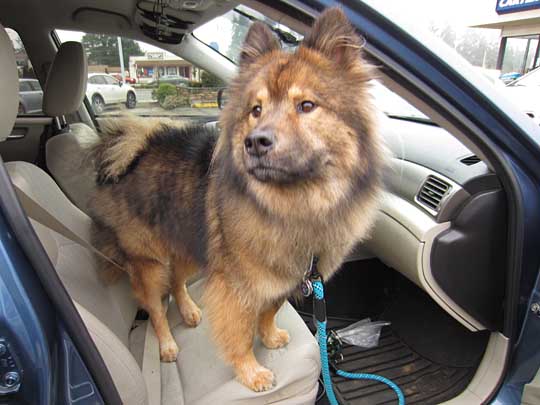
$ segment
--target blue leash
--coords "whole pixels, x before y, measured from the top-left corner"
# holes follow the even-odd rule
[[[310,276],[314,297],[314,315],[317,328],[322,366],[322,373],[324,385],[329,400],[331,405],[339,405],[334,392],[331,380],[328,358],[327,347],[326,320],[326,311],[324,297],[324,289],[322,279],[316,269],[317,261],[313,259],[309,277]],[[376,381],[387,385],[394,390],[397,396],[399,405],[405,405],[405,398],[400,388],[392,381],[380,375],[365,373],[351,373],[340,370],[335,370],[339,376],[350,379],[364,379]]]

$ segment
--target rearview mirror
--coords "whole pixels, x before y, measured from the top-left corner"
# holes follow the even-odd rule
[[[217,102],[219,109],[223,109],[228,100],[229,92],[227,88],[221,88],[218,90],[217,97]]]
[[[120,80],[118,83],[121,88],[123,86],[123,82]]]

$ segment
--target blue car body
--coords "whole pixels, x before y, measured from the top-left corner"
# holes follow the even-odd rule
[[[498,173],[506,173],[500,179],[508,195],[508,205],[511,216],[509,226],[509,271],[504,333],[512,343],[504,379],[492,396],[492,404],[519,404],[524,385],[532,380],[540,366],[540,317],[529,309],[533,304],[540,301],[540,280],[539,276],[540,252],[537,245],[540,238],[540,156],[539,139],[525,116],[518,115],[501,108],[462,75],[421,42],[363,3],[344,0],[341,5],[351,20],[368,39],[368,52],[376,57],[388,74],[431,104],[434,111],[454,125],[458,126],[474,141],[485,146],[484,152],[494,164]],[[102,362],[95,362],[92,353],[99,357],[95,349],[84,347],[89,338],[82,326],[68,328],[63,320],[74,308],[67,304],[62,308],[60,299],[48,293],[52,286],[35,272],[37,258],[27,254],[36,235],[25,234],[31,226],[19,207],[5,170],[0,167],[0,336],[7,337],[20,353],[22,380],[33,384],[22,384],[21,389],[26,391],[24,397],[28,403],[51,404],[72,403],[74,398],[81,398],[79,403],[116,403],[119,399],[114,387],[106,387],[110,377]],[[337,4],[333,1],[300,0],[296,2],[317,11]],[[36,252],[45,260],[44,252]]]

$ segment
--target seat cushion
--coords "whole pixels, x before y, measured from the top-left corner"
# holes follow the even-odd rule
[[[185,325],[174,301],[169,306],[168,317],[173,334],[180,348],[178,359],[175,366],[163,363],[161,368],[162,378],[162,404],[169,404],[176,397],[175,403],[195,404],[256,404],[279,403],[310,404],[314,403],[318,387],[318,379],[320,372],[320,361],[318,344],[301,318],[289,303],[285,303],[276,316],[278,326],[289,331],[291,340],[287,347],[275,350],[266,349],[257,337],[254,348],[255,354],[260,363],[274,372],[277,384],[272,390],[260,393],[254,392],[237,381],[233,369],[221,360],[214,344],[210,339],[209,326],[205,319],[203,306],[203,320],[197,328],[190,328]],[[201,279],[189,287],[190,293],[195,302],[200,306],[205,279]],[[169,386],[167,382],[175,379],[174,372],[179,375],[177,382]],[[142,353],[141,348],[131,347],[132,353]],[[177,397],[183,393],[183,400]]]
[[[100,139],[98,135],[93,129],[86,125],[81,123],[71,124],[68,132],[57,135],[51,138],[46,145],[46,157],[47,167],[54,178],[62,190],[73,203],[83,211],[87,213],[88,201],[95,188],[95,174],[93,163],[89,157],[90,150]]]

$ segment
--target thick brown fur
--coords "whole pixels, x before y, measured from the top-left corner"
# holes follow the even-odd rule
[[[209,319],[213,337],[225,360],[234,367],[240,381],[255,391],[268,390],[274,382],[274,374],[256,361],[252,346],[257,333],[267,348],[278,348],[288,344],[289,334],[275,325],[274,316],[283,303],[298,287],[313,255],[319,256],[319,270],[325,280],[330,278],[356,243],[367,235],[373,223],[380,195],[383,160],[382,146],[375,127],[373,106],[368,90],[373,69],[363,61],[361,53],[362,42],[340,9],[329,9],[316,21],[311,33],[294,54],[282,52],[271,31],[262,23],[253,24],[247,36],[241,57],[239,74],[230,87],[230,100],[220,117],[221,133],[201,127],[178,128],[171,124],[131,119],[119,122],[95,151],[99,186],[92,204],[99,239],[105,252],[120,261],[130,276],[135,293],[141,304],[149,313],[159,339],[162,360],[174,360],[177,349],[169,330],[160,299],[172,286],[182,315],[188,324],[197,325],[201,313],[186,292],[185,281],[197,269],[204,269],[208,275],[204,296],[205,314]],[[272,135],[272,145],[268,153],[249,153],[247,139],[261,133]],[[305,112],[302,107],[304,100],[314,103]]]

